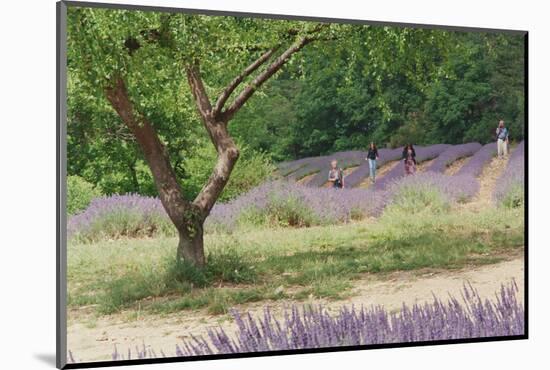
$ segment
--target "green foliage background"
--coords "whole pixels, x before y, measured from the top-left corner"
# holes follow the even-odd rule
[[[522,140],[524,131],[524,41],[521,35],[486,33],[472,33],[376,26],[332,24],[316,41],[294,56],[243,108],[230,123],[230,131],[243,152],[221,200],[228,200],[262,181],[272,173],[274,162],[324,154],[342,150],[365,149],[370,141],[393,147],[409,142],[417,144],[479,142],[491,142],[498,119],[506,120],[513,140]],[[289,35],[311,31],[312,24],[307,22],[80,8],[69,7],[68,18],[68,174],[79,176],[105,194],[129,192],[154,195],[156,191],[148,168],[132,136],[105,99],[104,88],[114,75],[123,75],[138,110],[152,122],[169,153],[172,163],[188,197],[192,199],[204,184],[213,166],[215,153],[196,112],[184,71],[185,62],[201,60],[201,74],[212,98],[247,65],[275,44],[287,45],[293,40]],[[141,46],[132,50],[132,42]]]

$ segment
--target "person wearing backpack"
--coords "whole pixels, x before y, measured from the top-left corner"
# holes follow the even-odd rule
[[[506,128],[503,120],[500,120],[498,126],[496,130],[497,146],[497,153],[499,158],[503,158],[504,157],[508,154],[509,132],[507,128]]]
[[[342,169],[338,167],[338,163],[337,160],[332,160],[331,163],[331,168],[329,171],[328,181],[332,183],[332,188],[343,189],[344,187],[344,180],[343,171]]]
[[[404,160],[405,174],[407,175],[411,175],[415,173],[416,171],[416,155],[415,150],[412,144],[409,144],[404,147],[402,154],[402,159]]]
[[[367,157],[366,160],[368,161],[369,165],[369,173],[371,180],[372,183],[375,183],[377,161],[379,157],[376,145],[372,142],[371,141],[369,149],[367,153]]]

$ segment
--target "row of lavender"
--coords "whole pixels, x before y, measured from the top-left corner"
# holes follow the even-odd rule
[[[474,178],[466,177],[455,179],[439,174],[430,175],[420,174],[394,183],[387,191],[376,191],[372,189],[347,189],[340,191],[328,188],[316,188],[303,186],[294,182],[282,180],[265,183],[245,194],[229,202],[216,204],[206,222],[206,231],[234,232],[241,224],[305,227],[315,225],[336,224],[370,216],[379,216],[387,204],[403,189],[413,187],[435,187],[451,201],[467,199],[477,193],[477,183]],[[69,239],[77,238],[83,241],[93,241],[123,237],[140,237],[160,235],[175,235],[175,231],[158,199],[132,195],[95,198],[85,212],[69,217],[67,230]]]
[[[522,141],[511,154],[505,170],[497,180],[493,195],[496,203],[509,207],[514,207],[521,206],[524,202],[524,182],[525,176],[524,167],[525,159],[524,142]]]
[[[432,162],[432,167],[441,171],[441,163],[446,165],[455,159],[475,153],[468,162],[453,177],[432,171],[420,173],[415,176],[402,178],[402,169],[391,171],[379,182],[378,186],[367,189],[346,189],[340,192],[332,189],[302,186],[292,181],[281,180],[265,183],[245,194],[227,203],[216,204],[207,220],[207,230],[233,231],[243,222],[251,224],[270,224],[302,227],[307,226],[348,222],[352,219],[380,215],[384,208],[395,200],[398,193],[414,193],[409,190],[414,188],[416,192],[435,188],[449,202],[466,201],[479,192],[479,182],[476,178],[481,172],[483,168],[494,156],[494,144],[488,144],[479,149],[480,144],[466,144],[454,146],[439,145],[418,149],[417,155],[420,161],[440,156],[445,159]],[[85,240],[94,240],[124,236],[135,236],[174,235],[174,230],[158,199],[132,195],[101,198],[94,200],[88,209],[82,213],[68,218],[68,237],[78,236]],[[510,190],[523,191],[523,143],[513,152],[508,168],[497,185],[495,200],[502,203],[502,199],[510,199],[514,202],[517,197],[506,197]]]
[[[415,149],[417,162],[422,162],[433,159],[437,157],[449,148],[453,148],[447,144],[437,144],[432,146],[424,147],[418,147]],[[396,181],[400,178],[404,176],[404,171],[403,167],[398,165],[393,168],[380,179],[375,183],[375,189],[380,190],[384,189],[388,186]]]
[[[395,343],[521,335],[525,333],[524,321],[525,315],[523,306],[517,299],[518,288],[514,281],[510,285],[502,286],[495,301],[483,300],[471,286],[464,286],[463,301],[452,298],[445,302],[436,298],[431,303],[415,304],[411,307],[404,304],[399,312],[389,311],[381,306],[373,306],[369,308],[343,307],[336,316],[332,316],[321,306],[310,308],[293,306],[283,313],[283,319],[279,320],[272,315],[269,309],[265,307],[263,317],[255,318],[248,314],[233,313],[236,326],[235,333],[228,334],[223,328],[210,328],[207,338],[200,336],[183,341],[182,345],[176,345],[175,357],[203,355],[317,348]],[[111,357],[114,360],[153,358],[157,357],[155,351],[145,345],[132,353],[131,349],[124,353],[118,352],[117,347]],[[69,352],[69,362],[75,363],[74,355]],[[160,351],[160,356],[167,357],[164,352]]]
[[[354,217],[359,218],[379,215],[387,202],[387,194],[383,192],[375,192],[362,189],[346,189],[342,191],[337,191],[331,188],[322,188],[302,186],[292,181],[280,180],[264,183],[250,192],[227,203],[215,205],[206,223],[207,229],[218,229],[226,231],[232,231],[244,220],[250,223],[298,226],[306,226],[342,223],[350,221]]]
[[[93,199],[85,211],[69,217],[67,223],[67,235],[69,239],[78,238],[84,241],[93,241],[105,239],[115,239],[121,237],[144,237],[158,235],[175,235],[175,230],[158,198],[143,196],[136,194],[120,195],[107,196]]]
[[[330,156],[310,157],[290,162],[286,162],[279,165],[279,174],[290,180],[298,180],[313,173],[315,175],[307,181],[306,186],[319,187],[325,184],[327,180],[327,170],[329,162],[334,159],[339,161],[339,166],[343,168],[356,167],[351,174],[346,177],[346,187],[355,187],[369,177],[369,166],[365,159],[367,153],[362,151],[349,151],[347,152],[337,152]],[[458,159],[471,156],[478,152],[483,147],[478,143],[469,143],[458,145],[438,144],[426,147],[416,147],[416,158],[418,163],[434,159],[436,159],[425,171],[443,172],[447,166]],[[380,149],[377,166],[380,167],[392,161],[399,160],[402,154],[401,148],[394,149]],[[376,185],[376,189],[382,189],[404,175],[402,167],[396,166],[385,175]]]

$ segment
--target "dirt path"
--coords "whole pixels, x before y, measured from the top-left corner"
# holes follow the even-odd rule
[[[166,354],[173,354],[177,343],[182,339],[195,335],[205,334],[208,327],[220,325],[232,333],[234,326],[227,316],[210,316],[202,310],[196,311],[183,311],[179,313],[162,316],[144,315],[128,323],[125,313],[96,319],[78,310],[74,310],[69,313],[68,332],[68,347],[73,353],[77,361],[88,361],[109,360],[115,344],[122,350],[146,344],[158,352],[161,348]],[[389,310],[399,309],[403,302],[410,303],[432,301],[432,294],[444,299],[449,293],[459,299],[464,282],[470,282],[478,291],[480,296],[492,299],[503,283],[508,283],[514,278],[519,288],[518,300],[523,301],[524,265],[523,258],[517,257],[511,260],[491,265],[453,271],[396,272],[383,279],[370,275],[354,282],[353,296],[345,300],[329,302],[320,300],[312,300],[307,303],[323,303],[330,311],[337,311],[341,305],[383,305]],[[249,311],[254,315],[261,314],[265,301],[245,307],[235,307],[241,311]],[[276,314],[291,302],[279,301],[268,303]]]
[[[451,176],[457,173],[468,161],[472,159],[473,155],[468,157],[460,158],[452,163],[445,169],[444,174],[447,175]]]
[[[296,181],[299,184],[304,185],[308,183],[311,179],[317,175],[317,172],[314,173],[301,178]]]
[[[481,174],[478,178],[480,185],[480,192],[469,202],[459,206],[463,209],[476,212],[487,208],[493,206],[493,193],[497,181],[505,169],[510,155],[503,159],[495,157],[484,168]]]

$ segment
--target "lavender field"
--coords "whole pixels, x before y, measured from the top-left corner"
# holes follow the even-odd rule
[[[402,164],[395,166],[368,189],[355,188],[370,175],[365,159],[366,153],[359,151],[340,152],[330,156],[307,158],[278,165],[279,179],[269,181],[228,202],[216,204],[206,222],[207,232],[233,232],[243,225],[275,227],[305,227],[343,223],[381,215],[387,206],[413,199],[427,198],[417,208],[426,206],[429,197],[446,207],[456,203],[465,203],[474,198],[479,191],[479,178],[483,170],[495,156],[495,143],[482,146],[478,143],[455,145],[441,144],[416,148],[418,164],[432,159],[431,164],[413,177],[405,177]],[[68,219],[68,237],[91,241],[108,238],[169,236],[176,234],[158,199],[136,195],[122,195],[94,199],[86,210]],[[511,155],[508,165],[494,186],[494,203],[513,207],[522,203],[523,171],[523,141]],[[358,167],[345,178],[347,188],[340,191],[324,187],[326,180],[327,164],[333,159],[337,159],[342,167]],[[401,149],[380,149],[379,167],[401,158]],[[444,170],[459,158],[472,158],[453,175],[445,175]],[[312,173],[316,174],[305,184],[297,184],[297,180]]]
[[[433,301],[407,305],[396,311],[380,306],[345,306],[336,315],[325,309],[323,304],[347,299],[353,302],[355,294],[365,288],[364,276],[380,279],[387,274],[444,272],[450,283],[459,272],[511,260],[519,266],[524,243],[524,143],[516,145],[507,159],[495,158],[495,144],[468,143],[459,145],[442,144],[416,148],[418,173],[405,177],[400,149],[380,149],[379,168],[383,173],[372,187],[359,187],[370,175],[363,151],[351,151],[279,164],[275,177],[228,201],[215,204],[205,224],[206,267],[202,270],[174,261],[174,246],[177,242],[177,233],[157,198],[132,194],[96,197],[87,208],[68,218],[68,304],[75,321],[88,320],[90,316],[111,317],[145,315],[152,318],[198,311],[205,317],[232,314],[235,328],[213,327],[180,343],[174,353],[166,347],[118,347],[111,359],[144,358],[293,349],[513,335],[523,334],[523,308],[514,285],[503,288],[496,299],[487,300],[468,288],[463,292],[464,299],[446,299],[443,285]],[[326,187],[326,164],[335,157],[343,168],[354,168],[347,177],[345,190]],[[282,316],[273,314],[268,307],[278,301],[293,303]],[[521,279],[522,275],[493,275],[488,267],[488,281],[501,282],[509,278]],[[266,307],[263,316],[248,316],[248,305]],[[70,358],[79,360],[83,349],[75,345]],[[464,163],[451,174],[446,170],[457,163]],[[303,308],[303,302],[315,302],[314,308]],[[310,176],[308,183],[298,182],[306,176]]]

